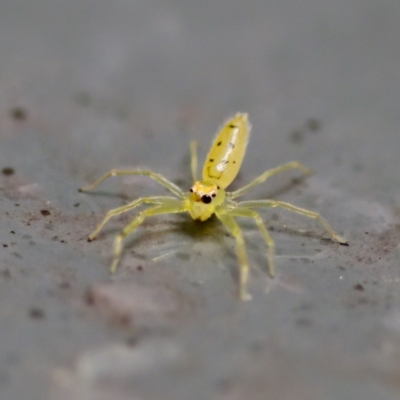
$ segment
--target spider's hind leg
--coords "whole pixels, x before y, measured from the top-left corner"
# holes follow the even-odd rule
[[[275,276],[274,255],[275,251],[275,243],[264,224],[262,219],[260,215],[255,211],[249,208],[240,207],[236,208],[233,208],[230,212],[231,215],[238,217],[246,217],[253,218],[257,225],[267,245],[268,249],[268,267],[269,273],[272,278]]]
[[[239,197],[243,195],[256,186],[266,181],[266,180],[279,173],[293,169],[298,169],[308,176],[311,172],[308,168],[296,161],[293,161],[286,164],[268,170],[243,187],[233,192],[229,193],[229,198],[232,199]]]
[[[248,201],[244,201],[237,203],[238,207],[254,208],[263,207],[269,207],[273,208],[276,207],[280,207],[308,217],[315,219],[323,226],[326,231],[331,237],[331,239],[341,244],[346,245],[347,243],[346,239],[336,233],[319,213],[302,208],[286,202],[274,200],[250,200]]]
[[[79,191],[82,192],[87,192],[92,190],[105,180],[112,176],[135,175],[147,176],[160,184],[180,198],[184,197],[183,191],[176,185],[171,181],[162,175],[153,171],[145,169],[138,169],[128,170],[112,169],[93,183],[89,185],[80,188]]]

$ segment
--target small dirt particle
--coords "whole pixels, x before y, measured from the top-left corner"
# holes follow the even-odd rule
[[[65,281],[66,282],[61,282],[59,286],[60,289],[65,289],[63,290],[70,289],[71,286],[70,283]]]
[[[6,176],[10,176],[14,174],[15,172],[14,168],[10,167],[4,167],[2,170],[2,174]]]
[[[297,326],[304,327],[308,327],[312,325],[312,320],[306,317],[301,317],[303,318],[297,318],[295,322]]]
[[[84,295],[84,299],[86,304],[91,306],[95,304],[95,298],[93,292],[91,288],[89,288],[85,293]]]
[[[10,116],[15,120],[19,121],[23,121],[27,119],[28,115],[27,110],[21,107],[15,107],[10,110]]]
[[[309,118],[306,122],[306,126],[309,131],[312,132],[316,132],[320,130],[321,128],[321,123],[318,119],[314,118]]]
[[[4,278],[8,279],[11,278],[11,274],[9,269],[7,268],[3,270],[0,273],[0,275]]]
[[[360,291],[364,291],[364,287],[363,285],[358,283],[359,284],[357,284],[353,286],[354,290]]]
[[[139,337],[137,336],[132,336],[128,338],[127,337],[126,344],[127,346],[132,347],[136,346],[139,342]]]
[[[43,209],[39,212],[44,216],[48,216],[51,215],[50,211],[46,210],[47,209]]]
[[[45,318],[45,314],[43,310],[39,308],[31,308],[29,311],[29,317],[33,318],[34,319],[43,319]]]
[[[299,129],[294,129],[290,134],[290,141],[293,143],[298,144],[302,142],[303,142],[304,138],[303,134],[305,133],[301,130]]]
[[[77,104],[83,107],[87,107],[91,105],[92,101],[92,97],[89,93],[85,92],[80,92],[75,95],[75,99],[74,99]]]

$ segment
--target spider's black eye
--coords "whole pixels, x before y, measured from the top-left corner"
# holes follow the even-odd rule
[[[215,198],[216,196],[215,192],[214,194],[213,192],[212,197]]]
[[[212,203],[211,202],[212,200],[210,196],[208,195],[204,195],[201,197],[201,201],[206,204]]]
[[[191,187],[190,192],[193,193],[193,189]]]

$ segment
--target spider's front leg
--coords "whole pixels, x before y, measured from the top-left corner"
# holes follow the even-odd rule
[[[113,261],[110,268],[110,272],[113,273],[115,272],[117,267],[120,260],[123,247],[123,240],[129,235],[136,230],[136,229],[147,217],[162,214],[166,214],[183,212],[187,211],[186,202],[181,200],[166,198],[166,201],[160,202],[155,206],[147,209],[139,213],[115,238],[113,251],[114,255]]]
[[[139,198],[125,205],[108,211],[106,215],[102,221],[90,235],[89,234],[88,240],[91,241],[95,239],[100,231],[109,220],[113,217],[132,210],[137,207],[141,206],[143,204],[162,204],[169,200],[172,201],[177,201],[174,198],[165,196],[153,196],[151,197],[147,197]]]

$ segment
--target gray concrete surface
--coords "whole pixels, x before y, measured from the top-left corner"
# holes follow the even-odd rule
[[[400,176],[399,172],[400,2],[392,0],[374,1],[288,1],[185,1],[181,0],[99,1],[1,0],[0,9],[0,399],[171,400],[239,399],[352,400],[398,399],[400,395]],[[296,172],[284,174],[250,193],[247,198],[275,197],[320,212],[350,243],[349,248],[330,242],[316,222],[277,209],[262,212],[276,242],[277,278],[268,278],[264,243],[252,222],[242,221],[252,267],[250,287],[254,300],[243,304],[237,300],[237,264],[233,240],[215,220],[199,225],[184,215],[150,219],[129,239],[120,268],[113,279],[108,273],[113,236],[131,218],[127,214],[110,223],[96,241],[88,243],[85,238],[109,209],[124,204],[129,198],[165,192],[147,178],[112,178],[90,196],[76,191],[112,167],[144,165],[163,173],[184,187],[190,185],[188,143],[197,137],[203,158],[216,129],[227,117],[238,111],[247,111],[254,126],[247,155],[234,187],[242,185],[266,169],[296,159],[313,169],[314,175],[296,184]]]

